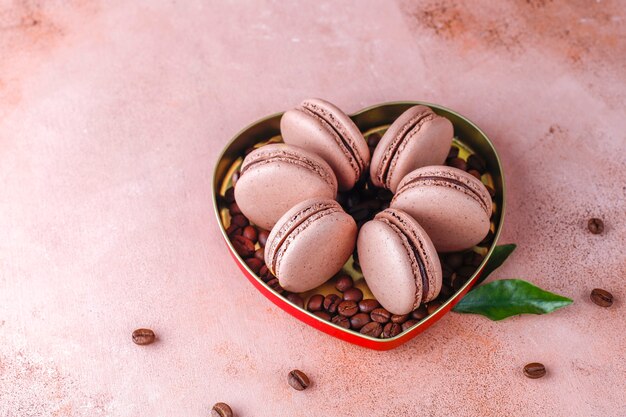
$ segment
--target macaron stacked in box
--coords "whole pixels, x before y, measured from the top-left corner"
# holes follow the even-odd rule
[[[383,308],[395,315],[407,315],[436,298],[442,289],[442,266],[439,254],[462,251],[480,243],[489,234],[492,203],[490,192],[476,175],[444,164],[450,152],[454,134],[452,123],[425,106],[419,105],[409,108],[389,126],[377,144],[368,143],[350,117],[331,103],[318,99],[308,99],[282,116],[280,127],[283,143],[266,144],[248,153],[242,163],[234,191],[234,198],[241,213],[257,226],[270,231],[261,256],[265,263],[264,274],[274,274],[278,281],[277,286],[292,293],[302,293],[318,287],[340,272],[351,256],[356,258],[368,287]],[[389,195],[390,202],[376,206],[378,213],[367,218],[347,213],[337,200],[363,185]]]

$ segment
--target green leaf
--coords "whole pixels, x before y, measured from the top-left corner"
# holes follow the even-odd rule
[[[499,245],[495,247],[493,252],[480,276],[474,285],[477,285],[481,283],[496,269],[501,266],[504,262],[509,256],[516,248],[516,244],[507,244],[503,245]]]
[[[517,279],[507,279],[494,281],[471,290],[452,310],[456,312],[463,313],[481,314],[495,321],[519,314],[546,314],[572,303],[571,299],[543,290],[526,281]]]

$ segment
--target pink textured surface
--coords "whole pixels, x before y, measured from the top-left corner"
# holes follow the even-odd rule
[[[408,415],[502,416],[511,415],[626,416],[625,224],[626,108],[626,17],[619,1],[528,0],[524,1],[318,2],[108,2],[0,1],[0,369],[0,416],[206,416],[213,402],[227,401],[239,416]],[[418,338],[391,352],[366,351],[310,329],[270,304],[241,276],[220,239],[210,205],[211,171],[222,146],[241,127],[267,114],[289,108],[310,95],[327,98],[350,112],[370,104],[399,99],[419,99],[445,104],[474,120],[492,137],[503,159],[509,190],[507,218],[502,242],[517,242],[520,248],[494,277],[520,277],[573,298],[574,305],[546,317],[526,316],[495,323],[478,316],[450,314]],[[304,369],[314,383],[306,392],[294,392],[285,382],[291,368]],[[161,339],[154,345],[140,348],[129,341],[133,328],[151,326]],[[610,310],[597,307],[587,299],[593,286],[611,290],[618,300]],[[522,365],[539,360],[548,366],[548,377],[534,381],[521,376]],[[587,232],[585,224],[590,215],[605,218],[607,231],[598,237]]]

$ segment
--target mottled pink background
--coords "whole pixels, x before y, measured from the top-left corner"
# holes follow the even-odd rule
[[[0,416],[206,416],[214,402],[227,401],[239,416],[537,416],[626,416],[626,252],[626,18],[623,2],[599,0],[453,1],[248,1],[0,1]],[[546,317],[526,316],[495,323],[479,316],[451,314],[413,341],[391,352],[372,352],[337,340],[299,323],[257,293],[228,256],[212,213],[210,196],[211,172],[222,147],[241,127],[265,115],[289,108],[308,96],[325,97],[349,111],[389,100],[426,100],[454,108],[476,122],[491,136],[502,157],[510,195],[502,242],[517,242],[520,248],[494,278],[522,278],[575,299],[574,305]],[[160,342],[141,348],[130,342],[131,330],[142,325],[156,329]],[[294,392],[285,382],[291,368],[302,368],[314,382],[308,391]],[[611,290],[618,301],[608,310],[593,305],[587,296],[594,286]],[[526,380],[520,370],[529,361],[542,361],[549,369],[547,378]],[[605,218],[606,232],[598,237],[585,230],[589,216]]]

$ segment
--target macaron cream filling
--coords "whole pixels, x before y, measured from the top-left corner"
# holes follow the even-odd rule
[[[259,155],[258,157],[242,165],[241,170],[241,175],[253,167],[277,161],[283,162],[304,167],[316,172],[323,180],[334,188],[337,187],[330,173],[319,164],[312,160],[301,155],[290,154],[289,151],[283,148],[282,150]]]
[[[390,187],[389,177],[389,173],[395,165],[399,154],[406,146],[409,139],[417,133],[425,123],[432,120],[438,116],[429,109],[415,116],[404,125],[400,132],[392,142],[387,153],[383,155],[381,162],[378,167],[377,173],[377,177],[380,183],[385,184],[386,187]]]
[[[485,196],[478,190],[472,186],[472,183],[465,183],[457,179],[440,175],[426,175],[424,176],[417,176],[403,184],[396,194],[399,195],[407,189],[417,186],[427,186],[431,185],[436,186],[443,186],[460,191],[469,196],[480,204],[489,217],[491,214],[491,210],[488,203],[485,199]]]
[[[296,236],[312,223],[321,218],[329,214],[342,211],[338,203],[319,203],[307,207],[293,215],[290,220],[286,222],[281,226],[276,235],[272,240],[268,249],[268,257],[270,261],[268,266],[271,272],[277,276],[282,256]]]
[[[320,121],[322,125],[331,133],[346,156],[356,175],[356,180],[358,181],[365,164],[362,157],[348,141],[349,134],[342,125],[340,121],[335,118],[334,115],[321,107],[305,100],[297,109],[311,116]]]
[[[413,309],[417,309],[422,301],[428,301],[429,285],[427,268],[421,254],[425,251],[417,236],[408,236],[396,223],[401,224],[405,231],[411,228],[398,216],[390,210],[386,210],[376,217],[376,220],[383,222],[393,230],[401,239],[406,248],[413,267],[415,282],[415,295]],[[420,286],[416,284],[420,279],[422,284],[420,293]]]

